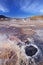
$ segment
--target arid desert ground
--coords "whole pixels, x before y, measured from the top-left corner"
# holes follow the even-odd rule
[[[39,60],[36,60],[36,63],[32,64],[31,63],[30,64],[28,64],[28,62],[26,64],[20,64],[20,65],[43,65],[43,17],[40,16],[39,18],[37,15],[36,17],[24,18],[24,19],[19,19],[20,18],[16,19],[16,18],[0,18],[0,49],[2,45],[2,49],[3,49],[3,51],[5,51],[6,52],[3,48],[9,48],[10,46],[11,45],[11,47],[14,51],[15,47],[16,47],[16,49],[18,49],[18,47],[16,46],[19,42],[21,43],[24,44],[24,45],[27,44],[27,43],[30,44],[30,43],[34,45],[34,44],[38,46],[38,48],[41,50],[40,54],[42,54],[41,58],[38,58]],[[0,59],[3,59],[5,57],[6,58],[6,56],[5,56],[6,54],[4,54],[4,52],[2,52],[3,53],[3,55],[0,55]],[[24,60],[25,60],[25,57],[24,56],[26,56],[24,55],[24,56],[21,55],[20,59],[21,57],[24,58]],[[17,54],[19,55],[19,50],[16,50]],[[11,44],[8,43],[8,42],[5,42],[11,40]],[[5,64],[5,65],[14,65],[14,64],[11,63],[11,64]],[[20,47],[20,50],[23,50],[21,49],[22,47]],[[13,43],[15,46],[12,46]],[[7,54],[9,51],[7,50]],[[16,59],[16,56],[15,56],[15,59]],[[18,65],[15,63],[15,65]],[[17,63],[19,63],[18,61]],[[21,52],[24,53],[24,52]],[[26,61],[23,61],[26,62]],[[1,61],[0,64],[1,64]],[[29,43],[29,42],[31,42]],[[3,43],[5,43],[3,44]],[[7,39],[7,40],[6,40]],[[2,43],[2,44],[1,43]],[[8,43],[8,44],[7,43]],[[13,48],[14,47],[14,48]],[[38,56],[37,56],[38,57]],[[15,61],[16,62],[16,61]],[[18,64],[19,65],[19,64]]]

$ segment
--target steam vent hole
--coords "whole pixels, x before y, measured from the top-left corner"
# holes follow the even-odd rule
[[[26,46],[25,48],[25,52],[27,56],[31,56],[35,55],[36,51],[37,53],[37,48],[36,48],[33,46]]]

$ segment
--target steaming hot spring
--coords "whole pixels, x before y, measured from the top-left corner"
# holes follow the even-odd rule
[[[26,43],[24,42],[23,42],[16,37],[14,36],[8,36],[5,34],[0,34],[0,65],[36,65],[40,62],[42,57],[42,53],[40,49],[37,45],[34,44],[32,40],[27,41]],[[27,43],[28,41],[28,45]]]

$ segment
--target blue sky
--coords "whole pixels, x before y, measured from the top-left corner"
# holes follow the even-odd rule
[[[43,0],[0,0],[0,15],[5,15],[10,17],[19,18],[27,17],[39,15],[43,15]]]

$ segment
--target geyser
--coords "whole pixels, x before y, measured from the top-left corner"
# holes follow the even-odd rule
[[[37,51],[37,47],[36,49],[35,47],[31,45],[32,46],[26,46],[25,48],[25,52],[27,56],[32,56],[36,54],[38,50]]]

